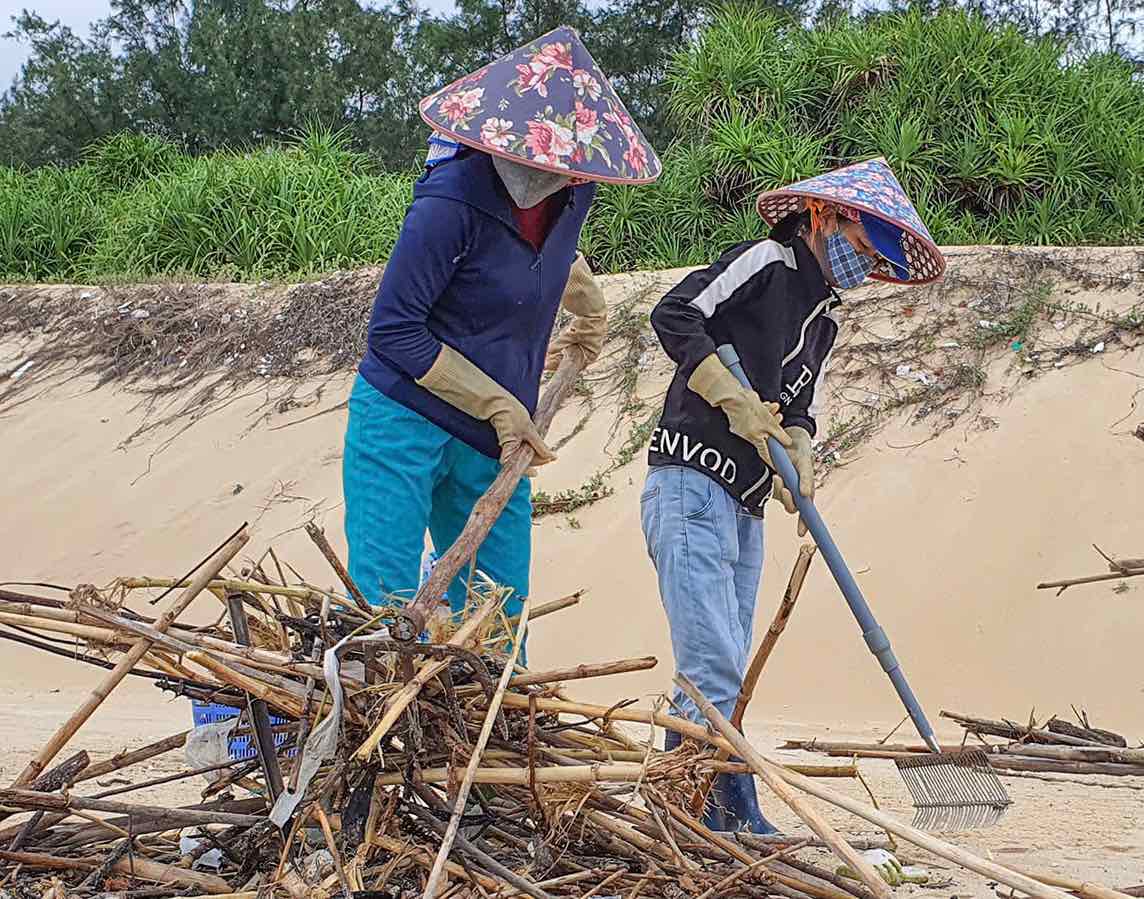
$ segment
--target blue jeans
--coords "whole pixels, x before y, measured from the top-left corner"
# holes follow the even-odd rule
[[[741,512],[737,502],[718,483],[698,472],[682,466],[651,467],[641,499],[641,522],[649,554],[656,569],[662,603],[666,611],[677,672],[685,674],[726,717],[731,717],[749,660],[756,598],[763,567],[763,521]],[[696,722],[705,720],[694,704],[677,689],[672,697],[682,715]]]
[[[359,375],[351,391],[343,461],[343,481],[349,574],[372,604],[388,605],[410,600],[418,588],[426,530],[439,555],[456,541],[474,505],[499,473],[499,462],[475,450],[415,412],[386,397]],[[476,555],[476,568],[514,592],[505,605],[507,615],[517,616],[528,593],[532,521],[529,482],[523,479]],[[457,612],[466,606],[468,569],[452,582],[447,593],[451,608]]]

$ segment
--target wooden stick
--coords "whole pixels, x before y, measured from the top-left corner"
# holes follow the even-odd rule
[[[829,848],[824,841],[817,839],[809,839],[794,835],[773,834],[767,835],[758,835],[745,832],[735,834],[737,840],[747,846],[755,849],[766,850],[772,849],[777,846],[803,845],[807,848]],[[861,851],[872,849],[883,849],[891,851],[896,847],[887,840],[856,838],[851,837],[846,840],[855,849]]]
[[[527,443],[522,443],[502,465],[494,481],[474,506],[459,536],[444,554],[438,559],[425,583],[420,588],[411,604],[402,608],[395,623],[395,635],[399,640],[412,641],[423,631],[426,622],[454,579],[477,551],[515,490],[520,479],[534,462],[536,454]],[[584,356],[578,352],[566,352],[540,401],[534,417],[535,428],[542,437],[546,434],[558,408],[572,391],[585,364]]]
[[[972,717],[953,712],[942,710],[939,716],[953,721],[970,733],[995,736],[1014,741],[1029,741],[1048,744],[1103,747],[1108,745],[1064,734],[1057,734],[1045,729],[1036,728],[1007,721],[998,721]]]
[[[741,730],[743,717],[765,666],[773,650],[791,617],[811,563],[817,550],[816,544],[810,543],[801,546],[781,601],[764,638],[754,656],[742,683],[731,718],[732,725]],[[690,802],[692,815],[699,815],[704,807],[715,778],[713,774],[701,782]],[[720,752],[715,756],[719,760],[724,760],[730,756]]]
[[[765,666],[774,648],[786,627],[793,612],[812,561],[817,551],[817,546],[812,543],[801,546],[780,605],[750,665],[744,680],[730,722],[737,728],[741,727],[743,717]]]
[[[764,758],[751,747],[688,681],[686,686],[680,685],[685,691],[692,690],[714,714],[708,717],[727,740],[733,743],[736,749],[757,771],[761,768],[774,772],[788,784],[861,818],[938,856],[1005,885],[1022,891],[1038,899],[1067,899],[1067,893],[1044,885],[1007,867],[980,857],[901,822],[879,810],[871,808],[849,797],[823,786],[817,781],[785,770]],[[847,865],[856,871],[860,870],[847,859]],[[879,883],[885,888],[885,883],[878,878]]]
[[[496,690],[489,703],[483,724],[460,786],[449,822],[423,894],[426,899],[435,899],[444,871],[444,866],[453,845],[481,757],[499,713],[503,697],[512,676],[513,669],[523,644],[528,622],[529,601],[525,598],[511,653],[505,664]]]
[[[732,873],[700,895],[699,899],[710,899],[717,895],[721,895],[725,890],[756,869],[789,853],[805,847],[809,841],[804,840],[799,843],[780,849]]]
[[[245,660],[251,664],[289,673],[321,674],[320,668],[295,661],[287,654],[254,647],[245,647],[235,643],[184,629],[173,625],[168,634],[159,634],[153,626],[141,621],[135,621],[93,606],[86,606],[80,611],[68,609],[34,608],[25,604],[13,604],[0,601],[0,622],[73,635],[92,642],[114,645],[130,645],[130,638],[119,630],[150,639],[157,645],[171,652],[180,654],[192,648],[199,648]],[[99,627],[81,623],[86,619],[102,621],[107,626]]]
[[[373,839],[373,844],[393,854],[407,854],[418,864],[424,868],[430,869],[433,863],[433,857],[429,852],[418,846],[409,845],[401,841],[383,834],[376,834]],[[451,876],[480,884],[483,888],[494,892],[500,889],[501,885],[496,879],[474,872],[471,877],[462,866],[452,862],[447,862],[446,868]]]
[[[1029,744],[1014,744],[1009,746],[942,745],[943,752],[954,754],[965,752],[982,752],[989,755],[991,767],[1004,771],[1085,774],[1115,776],[1144,776],[1144,763],[1130,761],[1121,763],[1083,760],[1052,755],[1051,750],[1057,749],[1065,753],[1078,753],[1086,750],[1062,747],[1035,747]],[[884,759],[900,759],[928,753],[930,749],[922,744],[869,744],[810,740],[806,741],[788,741],[780,748],[819,753],[834,757]],[[1115,755],[1115,751],[1095,749],[1091,752],[1097,755]],[[1118,750],[1130,753],[1129,757],[1141,750]]]
[[[328,849],[331,855],[337,876],[345,899],[353,899],[354,892],[346,874],[328,817],[318,802],[313,805],[314,814],[318,820]]]
[[[31,783],[45,768],[150,649],[153,644],[149,639],[139,639],[103,679],[18,776],[13,785],[17,787]],[[249,537],[245,527],[214,553],[154,627],[161,632],[166,631],[174,621],[248,541]]]
[[[314,522],[310,520],[305,527],[306,532],[328,562],[358,608],[372,617],[378,610],[373,608],[354,582],[322,531]]]
[[[1131,894],[1097,884],[1057,874],[1021,871],[1027,876],[1047,885],[1067,890],[1077,894],[1083,899],[1132,899]]]
[[[530,620],[534,622],[538,619],[578,604],[585,591],[581,590],[561,598],[537,605],[530,615]],[[509,619],[511,625],[515,626],[519,620],[519,615]]]
[[[724,853],[745,866],[753,865],[755,859],[740,846],[723,836],[710,830],[703,822],[692,816],[682,809],[669,803],[664,803],[664,807],[672,818]],[[853,899],[847,894],[830,885],[821,885],[790,876],[771,868],[765,873],[768,879],[777,881],[787,888],[794,889],[820,899]]]
[[[230,893],[231,887],[221,878],[213,875],[164,864],[137,855],[131,858],[120,859],[113,866],[114,871],[131,877],[204,890],[212,894],[221,895]],[[38,869],[88,871],[98,868],[102,861],[90,858],[64,858],[44,854],[0,851],[0,859]]]
[[[190,732],[186,730],[129,752],[124,750],[105,760],[91,765],[78,775],[76,779],[77,783],[105,775],[164,754],[169,751],[183,747]]]
[[[653,656],[646,656],[607,663],[583,664],[570,668],[524,674],[519,674],[513,677],[510,685],[514,688],[565,681],[583,679],[647,670],[655,667],[659,661]]]
[[[353,755],[359,761],[366,761],[393,725],[416,698],[422,688],[451,664],[451,660],[447,658],[440,661],[425,661],[412,680],[387,700],[386,710],[381,720]],[[501,606],[501,602],[490,600],[468,618],[458,631],[447,641],[447,645],[465,647],[477,635],[487,618]]]
[[[711,724],[734,745],[744,759],[779,797],[805,822],[818,837],[826,842],[841,861],[855,871],[866,886],[878,899],[890,899],[892,894],[887,884],[868,862],[841,837],[833,827],[808,803],[796,794],[782,778],[786,772],[757,753],[745,738],[684,675],[677,675],[675,682],[697,705]]]
[[[284,784],[277,756],[268,709],[265,700],[250,697],[248,693],[247,702],[248,715],[253,731],[253,740],[263,773],[272,804],[283,791]],[[249,626],[241,595],[232,593],[227,595],[227,603],[232,623],[232,629],[237,643],[247,646],[251,645]],[[299,704],[300,711],[303,704]]]
[[[214,824],[252,826],[263,820],[257,816],[211,811],[158,807],[98,799],[63,795],[56,793],[44,793],[20,789],[0,789],[0,804],[35,810],[56,811],[100,811],[165,820],[183,826]]]
[[[1045,589],[1060,588],[1061,592],[1072,586],[1105,581],[1125,579],[1144,575],[1144,568],[1140,569],[1133,568],[1121,570],[1117,572],[1050,582],[1042,582],[1037,585],[1037,589]]]
[[[535,783],[634,783],[647,776],[643,765],[633,764],[613,764],[609,765],[560,765],[535,768]],[[474,783],[490,785],[529,785],[530,771],[526,768],[504,767],[476,767],[474,771]],[[416,770],[412,776],[413,783],[442,784],[450,782],[451,768],[435,767]],[[388,772],[377,776],[375,783],[380,786],[395,786],[406,782],[407,775],[402,772]]]

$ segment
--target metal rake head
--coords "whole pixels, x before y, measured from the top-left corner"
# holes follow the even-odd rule
[[[974,829],[995,824],[1000,820],[1012,801],[996,773],[992,768],[985,753],[974,750],[953,753],[923,754],[894,760],[916,807],[914,826],[920,829],[948,831]]]

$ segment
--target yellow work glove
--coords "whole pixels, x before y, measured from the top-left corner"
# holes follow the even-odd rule
[[[572,322],[551,341],[545,360],[545,371],[556,371],[566,350],[574,346],[580,351],[587,365],[595,361],[603,350],[607,329],[607,313],[605,299],[583,255],[578,253],[569,271],[569,277],[561,301],[562,306],[574,316]]]
[[[712,406],[721,409],[728,418],[731,432],[752,444],[769,467],[774,468],[767,445],[767,437],[775,437],[783,447],[792,447],[792,439],[781,426],[782,417],[777,403],[765,402],[752,390],[742,387],[716,354],[712,353],[697,366],[686,385]]]
[[[814,463],[814,454],[811,437],[803,427],[793,426],[786,430],[792,441],[792,445],[787,450],[799,478],[799,492],[804,498],[813,499],[815,486]],[[793,495],[776,472],[773,478],[772,497],[781,503],[786,511],[791,514],[796,514],[798,510]],[[800,515],[798,526],[798,537],[804,537],[807,532],[807,527]]]
[[[463,355],[447,345],[443,345],[438,357],[425,375],[417,380],[418,384],[456,408],[478,419],[489,421],[496,432],[501,451],[500,460],[502,465],[514,450],[523,443],[530,445],[535,455],[534,466],[552,462],[556,457],[542,439],[523,404]]]

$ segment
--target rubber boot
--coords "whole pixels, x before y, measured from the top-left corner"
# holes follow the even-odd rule
[[[777,833],[776,828],[763,816],[758,802],[754,776],[748,772],[741,774],[722,774],[717,777],[712,792],[712,799],[723,809],[722,822],[726,831],[746,831],[754,834],[763,835]]]

